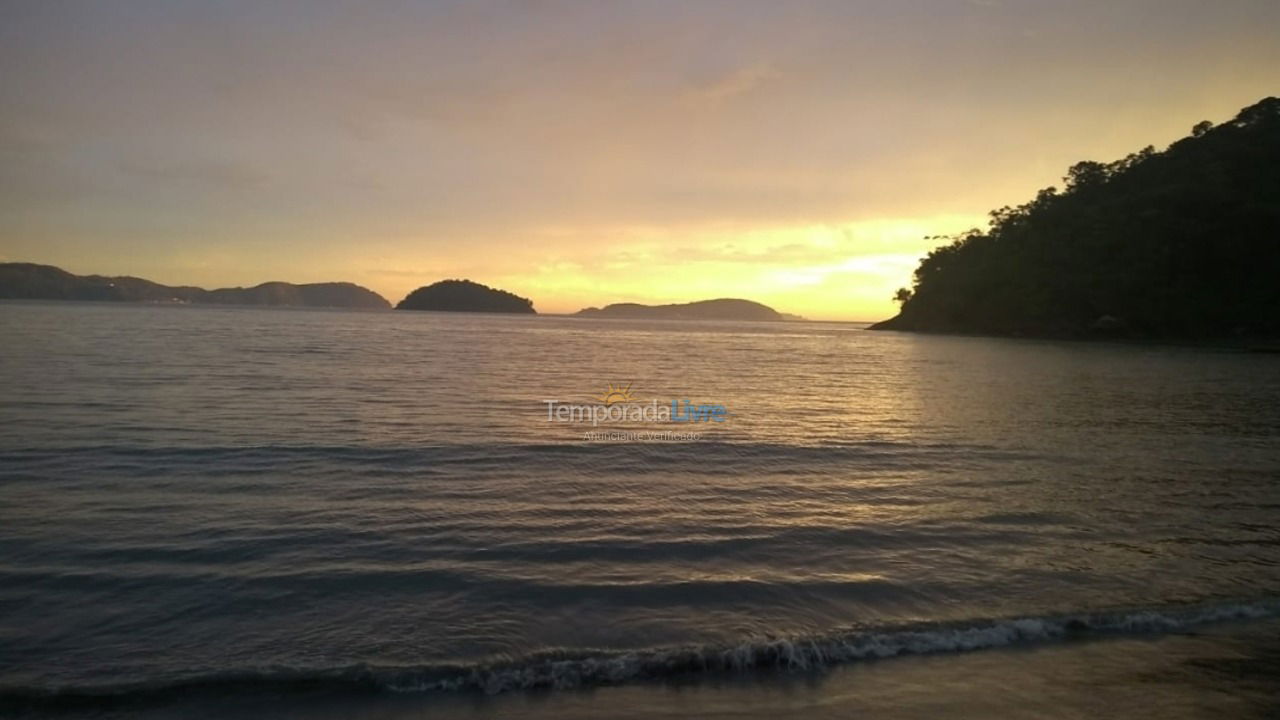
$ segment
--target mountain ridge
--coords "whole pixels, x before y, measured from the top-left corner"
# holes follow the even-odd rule
[[[658,305],[647,305],[636,303],[614,303],[601,308],[590,307],[576,312],[575,316],[618,319],[710,320],[788,321],[788,317],[768,306],[754,301],[732,298],[720,298],[693,302]]]
[[[269,281],[250,287],[219,288],[208,290],[193,286],[167,286],[147,279],[129,276],[76,275],[51,265],[17,262],[0,263],[0,299],[25,299],[239,305],[303,307],[337,307],[371,309],[389,309],[391,304],[376,292],[350,282],[335,282],[296,284],[279,281]]]

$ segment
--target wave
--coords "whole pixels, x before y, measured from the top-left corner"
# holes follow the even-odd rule
[[[1211,623],[1280,617],[1280,598],[1249,602],[945,622],[927,622],[875,628],[850,629],[828,634],[755,640],[735,645],[654,648],[629,651],[548,650],[520,658],[493,662],[393,667],[358,665],[330,668],[260,668],[201,675],[176,680],[103,686],[39,687],[0,687],[0,708],[46,709],[156,702],[203,692],[223,695],[252,692],[460,693],[469,692],[491,694],[534,689],[555,690],[622,684],[633,681],[766,671],[818,671],[847,663],[914,655],[953,653],[1112,635],[1177,633]]]
[[[0,461],[38,468],[90,458],[95,463],[117,463],[120,468],[134,470],[134,463],[145,463],[145,467],[165,466],[205,468],[215,462],[221,467],[267,470],[313,460],[388,468],[410,467],[419,470],[436,466],[522,466],[531,461],[546,461],[558,468],[569,466],[589,467],[621,459],[637,459],[648,463],[684,465],[693,457],[744,463],[774,462],[784,468],[795,462],[871,461],[895,464],[964,459],[1034,460],[1042,455],[982,444],[885,439],[856,442],[816,442],[811,444],[713,441],[646,443],[585,443],[574,441],[551,443],[457,443],[437,445],[387,446],[316,445],[302,444],[213,446],[199,445],[61,445],[42,448],[0,448]],[[715,463],[705,463],[705,470],[716,469]]]

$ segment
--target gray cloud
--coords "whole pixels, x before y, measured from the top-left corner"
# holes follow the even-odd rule
[[[191,254],[269,247],[294,258],[358,256],[373,241],[405,254],[465,246],[482,255],[502,246],[563,251],[562,241],[533,231],[551,225],[576,228],[575,238],[629,226],[750,228],[956,213],[979,214],[1053,183],[1075,159],[1111,159],[1143,145],[1171,141],[1200,119],[1219,120],[1280,85],[1280,4],[1257,0],[1211,5],[1190,0],[1145,0],[1072,4],[709,0],[701,2],[287,2],[136,0],[127,3],[18,1],[7,3],[0,45],[0,250],[9,255],[109,257],[158,253],[179,243]],[[670,247],[741,262],[788,262],[794,247],[738,256],[684,237]]]
[[[235,190],[246,190],[260,187],[267,181],[268,173],[263,169],[247,163],[218,160],[197,159],[150,161],[132,159],[123,161],[118,166],[121,172],[145,181],[162,184],[185,183],[211,188]]]

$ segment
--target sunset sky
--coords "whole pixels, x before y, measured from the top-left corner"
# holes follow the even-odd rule
[[[1280,94],[1280,6],[1275,0],[1058,2],[964,1],[720,2],[183,2],[6,2],[0,30],[0,258],[54,264],[76,273],[131,274],[170,284],[217,286],[347,280],[373,288],[394,303],[415,287],[453,276],[473,279],[531,298],[540,312],[567,312],[617,301],[676,302],[742,296],[815,319],[875,320],[894,313],[891,297],[939,235],[984,225],[988,209],[1025,201],[1080,159],[1112,160],[1150,143],[1162,148],[1204,118],[1218,123],[1266,95]]]

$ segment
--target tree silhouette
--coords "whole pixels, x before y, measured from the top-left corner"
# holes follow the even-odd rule
[[[415,290],[396,306],[396,310],[423,310],[477,312],[535,313],[531,301],[508,292],[466,280],[444,280]]]
[[[1052,336],[1089,335],[1101,329],[1152,338],[1204,338],[1235,335],[1280,336],[1280,99],[1266,98],[1217,127],[1204,122],[1160,153],[1150,146],[1111,163],[1079,162],[1068,170],[1063,191],[1047,187],[1026,204],[992,210],[988,229],[964,232],[929,253],[915,270],[912,290],[900,290],[894,297],[902,306],[898,316],[875,327],[891,329]]]

